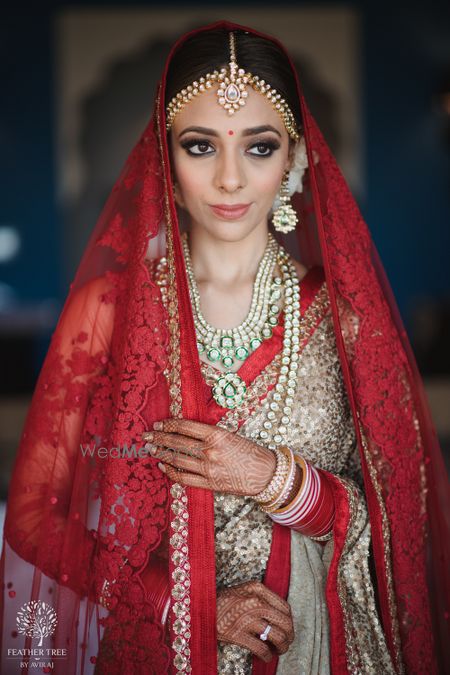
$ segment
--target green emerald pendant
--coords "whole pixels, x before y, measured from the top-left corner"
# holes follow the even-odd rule
[[[233,409],[242,403],[245,397],[246,391],[246,387],[245,383],[240,376],[235,373],[227,373],[218,377],[212,389],[213,396],[216,402],[221,406],[228,409]]]
[[[239,360],[244,361],[247,357],[249,352],[248,351],[245,347],[241,346],[241,347],[236,348],[235,353],[236,358]]]
[[[223,363],[225,367],[230,368],[234,363],[234,361],[232,357],[230,356],[224,356],[222,359],[222,363]]]
[[[219,350],[216,348],[212,348],[208,350],[207,355],[208,359],[212,362],[215,362],[219,360],[221,355]]]

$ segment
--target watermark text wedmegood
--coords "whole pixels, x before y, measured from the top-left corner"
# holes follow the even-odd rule
[[[107,457],[120,459],[123,458],[144,458],[150,455],[150,449],[143,446],[137,448],[136,444],[132,444],[129,448],[127,444],[120,446],[114,446],[110,448],[105,446],[89,445],[84,446],[80,443],[80,449],[83,457],[89,456],[92,457],[96,456],[102,459],[106,459]]]

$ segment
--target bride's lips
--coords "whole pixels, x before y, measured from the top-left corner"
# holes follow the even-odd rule
[[[240,218],[246,214],[251,204],[242,204],[230,205],[222,204],[210,205],[211,208],[216,215],[221,218],[228,220],[234,220]]]

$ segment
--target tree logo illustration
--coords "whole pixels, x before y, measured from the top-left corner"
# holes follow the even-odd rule
[[[53,634],[57,624],[57,616],[56,612],[52,606],[42,601],[31,601],[21,606],[17,613],[16,622],[18,632],[24,634],[29,637],[40,638],[38,646],[42,646],[43,638]]]

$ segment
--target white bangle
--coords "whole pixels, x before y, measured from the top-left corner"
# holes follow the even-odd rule
[[[262,510],[268,513],[275,511],[283,503],[290,492],[295,481],[296,473],[296,465],[294,455],[291,449],[286,446],[282,446],[282,451],[288,456],[289,470],[285,483],[279,495],[274,498],[271,502],[261,505]]]
[[[256,495],[253,495],[253,499],[258,502],[263,503],[270,502],[284,484],[287,475],[289,471],[289,463],[285,454],[276,448],[274,451],[277,457],[277,463],[275,472],[269,484],[260,492]]]

